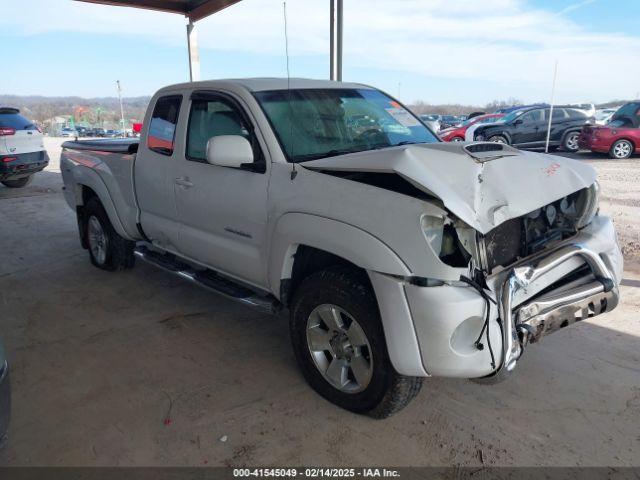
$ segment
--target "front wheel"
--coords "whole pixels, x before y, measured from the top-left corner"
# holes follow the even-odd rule
[[[21,188],[26,186],[31,183],[32,179],[32,175],[29,175],[29,176],[18,179],[12,180],[5,180],[1,182],[4,185],[9,188]]]
[[[111,271],[128,269],[133,267],[135,262],[134,251],[135,243],[122,237],[115,231],[103,206],[97,197],[93,197],[87,203],[84,209],[81,227],[85,229],[85,236],[91,262],[95,266],[101,269]]]
[[[491,142],[503,144],[507,144],[509,143],[505,137],[501,135],[496,135],[489,138],[488,141]]]
[[[290,310],[290,330],[294,353],[306,380],[320,395],[338,406],[357,413],[363,413],[376,418],[385,418],[404,408],[419,392],[422,382],[421,378],[402,376],[396,372],[390,362],[376,300],[365,273],[344,267],[334,267],[311,275],[303,281],[295,293]]]
[[[577,152],[579,149],[578,141],[580,136],[579,132],[569,132],[565,137],[563,143],[563,147],[565,151],[572,152]]]
[[[454,142],[461,142],[465,141],[465,139],[461,137],[457,136],[455,137],[454,137],[449,141]]]
[[[612,146],[609,152],[609,156],[614,159],[625,159],[630,158],[634,150],[633,146],[630,141],[626,140],[617,140]]]

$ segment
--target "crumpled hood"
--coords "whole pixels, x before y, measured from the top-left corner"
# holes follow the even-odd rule
[[[509,219],[521,216],[581,189],[592,185],[596,179],[595,169],[577,160],[538,153],[520,151],[506,145],[501,152],[483,152],[477,153],[468,151],[469,145],[454,143],[435,143],[397,147],[331,157],[302,163],[304,167],[316,170],[351,171],[385,173],[396,173],[423,191],[441,199],[445,207],[466,223],[484,234]]]

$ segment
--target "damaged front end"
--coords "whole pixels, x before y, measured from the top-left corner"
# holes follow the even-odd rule
[[[613,309],[618,301],[617,285],[622,276],[622,257],[611,218],[598,215],[598,188],[595,171],[587,164],[560,157],[520,151],[504,145],[484,144],[459,145],[440,143],[360,153],[306,162],[306,168],[400,194],[409,199],[405,210],[418,213],[422,233],[428,249],[416,244],[408,234],[414,227],[407,217],[392,215],[361,226],[368,231],[376,231],[410,266],[411,276],[386,275],[379,272],[370,272],[386,328],[393,332],[399,318],[409,316],[424,373],[432,376],[499,379],[513,368],[528,344],[537,342],[545,335],[578,321]],[[413,340],[402,336],[402,342],[391,341],[389,348],[402,358]],[[410,360],[393,365],[401,374],[416,375],[414,355]]]
[[[470,228],[459,221],[451,221],[452,225],[458,222],[458,227],[448,232],[445,224],[440,258],[443,262],[456,267],[469,266],[470,277],[461,279],[475,288],[486,301],[486,318],[475,344],[476,348],[483,349],[486,342],[490,345],[491,307],[495,309],[502,339],[502,347],[496,357],[491,353],[492,373],[486,378],[492,382],[504,378],[515,366],[528,344],[540,341],[542,337],[581,320],[612,310],[618,303],[619,296],[615,271],[621,271],[621,258],[613,229],[605,229],[610,235],[583,243],[589,236],[586,229],[597,216],[599,187],[596,183],[522,216],[507,220],[485,234],[475,232],[475,245],[470,242]],[[602,244],[609,246],[602,251]]]

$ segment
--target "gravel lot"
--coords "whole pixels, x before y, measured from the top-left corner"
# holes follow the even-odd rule
[[[621,162],[583,153],[571,156],[590,163],[598,170],[602,189],[602,212],[614,216],[626,258],[621,304],[615,311],[558,332],[529,349],[509,381],[491,387],[460,380],[427,379],[420,395],[406,410],[386,421],[377,421],[340,410],[316,395],[304,382],[297,369],[289,344],[286,318],[268,316],[215,295],[141,262],[132,271],[110,274],[91,267],[77,239],[75,218],[62,199],[58,160],[61,140],[45,139],[53,162],[29,187],[18,191],[0,187],[0,312],[2,331],[12,369],[14,403],[9,445],[0,452],[0,465],[136,465],[248,466],[263,465],[420,466],[638,465],[640,454],[640,324],[640,158]]]

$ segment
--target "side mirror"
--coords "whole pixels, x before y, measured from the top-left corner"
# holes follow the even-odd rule
[[[236,168],[242,168],[244,164],[249,164],[253,163],[254,159],[253,151],[250,143],[245,137],[238,135],[221,135],[210,138],[207,144],[206,156],[207,162],[213,165]]]
[[[523,123],[523,120],[521,119],[517,119],[513,122],[515,126],[516,125],[519,125]]]

